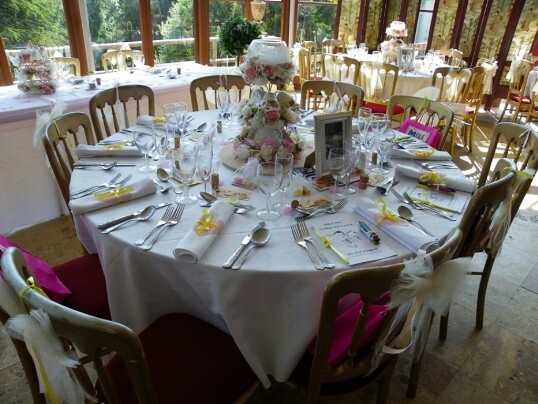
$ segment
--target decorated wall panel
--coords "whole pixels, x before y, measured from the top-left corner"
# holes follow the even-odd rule
[[[405,20],[409,35],[409,42],[414,42],[412,38],[414,38],[415,28],[415,21],[417,13],[418,8],[420,4],[420,0],[409,0],[408,5],[408,11]]]
[[[497,57],[510,16],[511,11],[514,1],[498,0],[494,0],[486,23],[484,34],[480,47],[479,54],[479,58],[495,58]]]
[[[381,16],[381,12],[382,0],[371,0],[369,4],[367,20],[367,25],[366,29],[365,42],[367,47],[372,50],[377,50],[378,48],[379,23]]]
[[[358,18],[360,7],[360,0],[349,0],[347,1],[342,1],[341,12],[338,31],[339,33],[339,39],[341,39],[347,44],[356,44],[356,37],[358,30]]]
[[[449,49],[451,40],[458,6],[457,2],[446,0],[440,0],[437,14],[430,48],[436,50]]]
[[[459,44],[458,49],[462,51],[464,57],[469,57],[472,51],[473,43],[475,37],[478,29],[480,16],[483,5],[483,0],[469,0],[468,3],[463,24],[462,31]]]

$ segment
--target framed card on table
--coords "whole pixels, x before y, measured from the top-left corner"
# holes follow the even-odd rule
[[[324,175],[329,174],[329,171],[327,159],[330,148],[344,148],[347,140],[351,140],[352,134],[352,117],[351,112],[339,112],[331,114],[319,114],[314,117],[315,154],[316,179]]]

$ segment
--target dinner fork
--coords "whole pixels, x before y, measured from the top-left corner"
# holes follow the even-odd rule
[[[334,214],[338,212],[346,205],[348,201],[347,199],[344,199],[332,207],[319,209],[300,217],[298,217],[294,220],[299,221],[300,221],[308,219],[320,213],[323,213]]]
[[[115,183],[121,176],[121,174],[118,174],[115,176],[109,181],[108,182],[92,186],[78,191],[71,194],[72,197],[81,193],[84,193],[91,190],[109,186]]]
[[[311,236],[308,230],[304,221],[298,221],[297,224],[300,234],[303,238],[304,241],[308,242],[314,246],[325,268],[334,268],[336,265],[329,261],[328,259],[318,247]]]
[[[181,204],[177,204],[177,205],[171,216],[169,220],[168,220],[155,232],[154,236],[150,238],[144,243],[140,246],[143,250],[147,250],[151,249],[153,245],[158,238],[162,233],[166,227],[172,226],[177,224],[183,212],[185,205]]]
[[[128,175],[123,179],[121,181],[109,183],[108,185],[99,187],[100,188],[95,189],[82,193],[77,194],[73,196],[72,195],[72,199],[76,199],[84,197],[106,188],[113,188],[120,187],[126,184],[132,177],[132,175]]]
[[[441,211],[426,204],[414,201],[407,192],[403,192],[403,196],[407,201],[406,203],[410,204],[412,207],[418,210],[428,210],[441,216],[449,220],[454,221],[456,220],[451,213]]]
[[[324,270],[325,266],[308,248],[305,241],[304,240],[300,233],[299,229],[297,225],[292,225],[291,227],[292,233],[297,244],[306,250],[314,264],[315,268],[319,270]]]
[[[139,246],[145,243],[147,239],[149,239],[156,230],[168,222],[170,219],[174,211],[174,207],[173,205],[169,205],[161,218],[157,223],[149,232],[144,235],[142,239],[135,241],[134,245],[139,245]]]

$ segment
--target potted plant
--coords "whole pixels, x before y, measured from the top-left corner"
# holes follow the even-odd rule
[[[246,52],[249,45],[253,40],[259,38],[262,32],[260,26],[256,23],[250,20],[240,17],[233,17],[222,24],[219,34],[219,43],[223,50],[226,54],[233,55],[236,59],[237,65],[239,65],[240,59]]]

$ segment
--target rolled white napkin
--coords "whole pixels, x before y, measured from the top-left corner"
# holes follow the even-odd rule
[[[151,128],[153,124],[153,117],[149,115],[142,115],[137,118],[137,125],[139,125],[149,127]]]
[[[433,172],[439,176],[444,178],[444,182],[442,185],[458,190],[466,192],[473,193],[476,189],[476,183],[472,180],[462,176],[454,176],[441,174]],[[396,171],[408,177],[419,180],[421,175],[426,174],[431,174],[432,172],[418,169],[418,168],[400,165],[398,164],[396,167]]]
[[[75,151],[76,155],[81,158],[85,157],[104,156],[126,157],[133,156],[141,156],[143,155],[137,147],[133,146],[105,145],[78,145]]]
[[[235,208],[234,206],[222,200],[217,200],[209,210],[209,219],[210,224],[206,227],[203,226],[203,221],[206,219],[203,215],[193,226],[173,251],[176,258],[180,259],[188,263],[196,263],[205,252],[217,236],[220,231],[228,221]]]
[[[401,218],[398,218],[398,221],[383,220],[379,225],[382,230],[395,240],[410,250],[415,253],[420,249],[426,249],[429,245],[434,244],[436,240]],[[382,207],[375,202],[365,197],[358,197],[355,206],[354,211],[365,218],[372,224],[377,224],[382,215]],[[386,208],[397,217],[398,215]]]
[[[402,158],[422,160],[448,161],[452,160],[451,155],[447,152],[437,150],[432,148],[428,149],[424,149],[414,150],[394,148],[391,151],[390,156],[393,158]]]
[[[81,198],[72,200],[68,203],[73,214],[78,215],[104,208],[117,204],[126,202],[151,194],[155,193],[157,189],[155,183],[149,178],[143,178],[121,187],[117,191],[113,188],[109,188]]]

